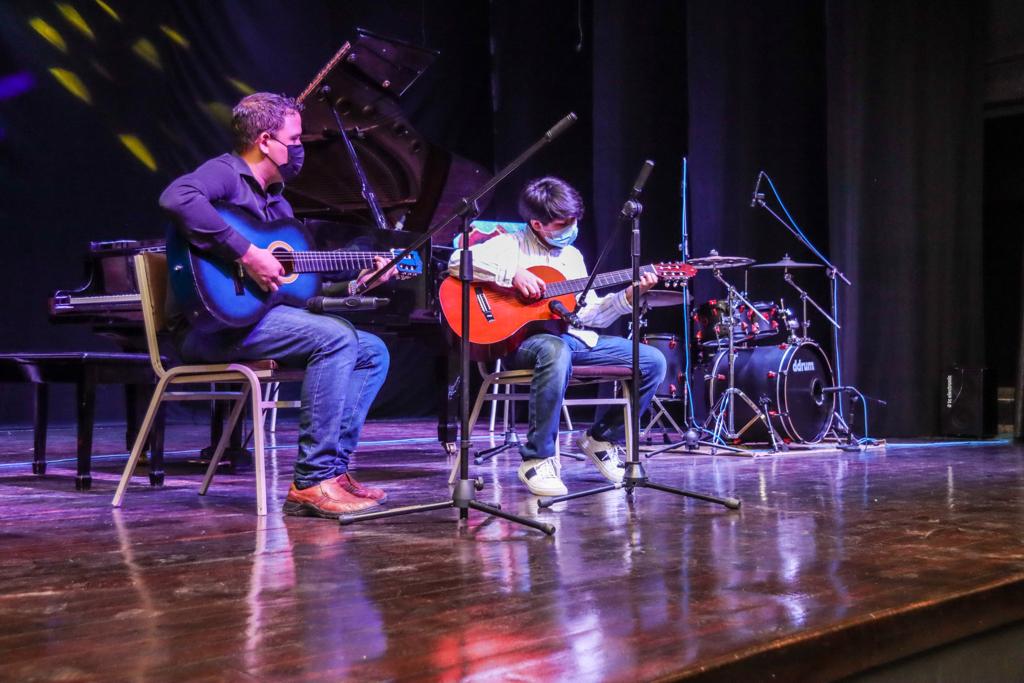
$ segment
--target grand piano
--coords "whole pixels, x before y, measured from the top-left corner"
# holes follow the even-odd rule
[[[407,247],[428,227],[449,214],[461,199],[485,184],[492,177],[487,170],[428,141],[418,133],[402,111],[400,97],[438,56],[434,51],[359,29],[356,40],[344,44],[297,97],[304,105],[303,120],[304,168],[299,177],[288,185],[285,192],[298,217],[305,220],[320,249]],[[50,319],[56,323],[89,324],[99,334],[112,338],[125,350],[142,350],[141,309],[131,258],[142,251],[164,249],[160,241],[93,242],[85,259],[86,283],[74,289],[57,291],[50,300]],[[435,297],[450,251],[453,229],[420,248],[425,276],[384,285],[392,304],[384,309],[347,315],[355,324],[391,337],[414,338],[436,359],[435,379],[441,387],[448,385],[448,349],[438,322]],[[454,423],[443,409],[439,419],[439,439],[446,444],[454,441]],[[366,190],[344,143],[348,137],[379,210],[368,204]],[[341,118],[345,135],[340,134],[332,110]]]

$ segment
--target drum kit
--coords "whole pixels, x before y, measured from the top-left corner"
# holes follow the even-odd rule
[[[835,319],[795,282],[791,270],[824,268],[820,264],[795,261],[787,255],[775,262],[759,264],[747,257],[723,256],[712,250],[709,255],[687,261],[699,271],[706,271],[724,288],[725,298],[709,300],[691,307],[685,340],[671,334],[644,334],[641,340],[661,350],[669,363],[666,379],[656,393],[646,433],[664,417],[684,438],[691,450],[698,443],[733,451],[740,444],[767,443],[774,452],[787,449],[789,444],[814,444],[829,436],[836,410],[835,378],[828,354],[808,334],[808,306],[814,307],[832,325],[839,329]],[[797,291],[802,305],[799,317],[782,302],[754,300],[726,279],[722,271],[739,268],[781,271],[783,281]],[[642,301],[647,308],[686,304],[687,291],[651,290]],[[689,428],[684,430],[674,421],[665,406],[666,400],[682,400]],[[691,403],[707,413],[703,424],[696,424]]]

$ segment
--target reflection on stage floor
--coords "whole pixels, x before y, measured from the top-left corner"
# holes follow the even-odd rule
[[[122,426],[97,428],[92,491],[74,491],[74,430],[51,429],[47,475],[31,475],[31,431],[4,431],[0,450],[0,680],[292,679],[297,680],[645,680],[663,677],[717,680],[830,680],[1024,619],[1024,449],[1010,444],[907,445],[856,453],[829,453],[751,459],[670,454],[650,460],[649,473],[661,483],[743,499],[739,512],[642,489],[631,499],[618,490],[540,510],[515,477],[517,454],[510,450],[472,471],[486,480],[480,499],[557,525],[554,537],[474,513],[463,527],[451,510],[342,527],[328,520],[283,517],[280,511],[294,460],[295,423],[283,418],[268,463],[270,515],[256,518],[252,471],[218,475],[206,497],[197,496],[201,475],[183,464],[209,435],[200,425],[173,425],[168,429],[166,487],[154,490],[138,475],[121,510],[109,506],[124,458]],[[370,422],[353,470],[360,479],[388,488],[390,507],[444,499],[451,462],[435,442],[432,422]],[[571,492],[604,481],[592,465],[565,459],[562,474]],[[562,450],[573,448],[573,435],[563,434]]]

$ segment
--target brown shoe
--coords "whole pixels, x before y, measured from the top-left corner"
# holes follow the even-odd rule
[[[376,487],[367,487],[355,480],[350,473],[346,473],[337,477],[336,480],[343,489],[358,497],[371,499],[382,505],[387,499],[387,495],[384,490]]]
[[[336,518],[344,514],[352,514],[378,506],[378,502],[372,498],[356,496],[341,486],[337,478],[323,481],[313,486],[300,490],[292,483],[283,506],[283,512],[288,515],[303,516],[317,516],[327,518]]]

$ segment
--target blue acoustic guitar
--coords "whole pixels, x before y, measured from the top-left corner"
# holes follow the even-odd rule
[[[282,219],[266,223],[233,206],[215,205],[216,210],[232,228],[258,247],[269,249],[281,263],[287,274],[277,292],[266,292],[244,272],[240,264],[202,252],[189,244],[176,229],[170,229],[167,244],[167,254],[170,285],[178,305],[192,326],[206,332],[249,326],[258,322],[269,308],[281,304],[304,307],[307,300],[321,293],[321,274],[374,268],[374,257],[393,258],[400,250],[376,251],[310,251],[312,240],[303,223],[293,219]],[[422,274],[423,267],[419,255],[413,251],[395,267],[400,278]]]

